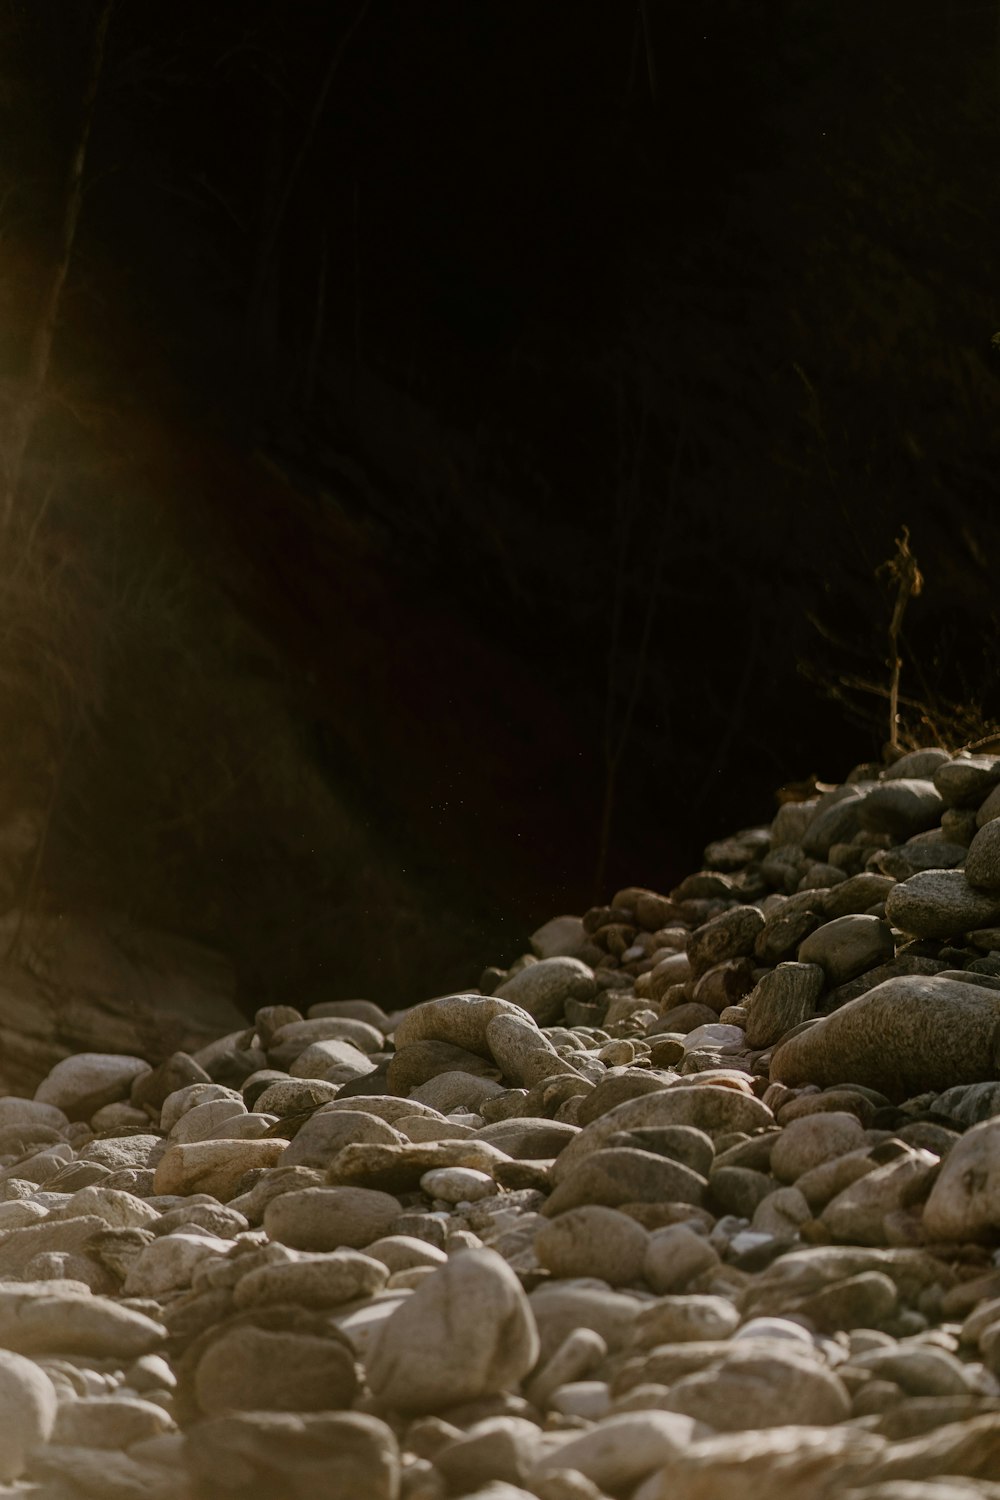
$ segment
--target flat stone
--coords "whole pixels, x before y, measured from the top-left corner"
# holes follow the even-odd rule
[[[1000,921],[1000,895],[979,890],[971,884],[962,871],[933,869],[917,873],[906,880],[898,882],[886,898],[886,913],[888,920],[905,932],[918,937],[946,938],[957,936],[976,928],[986,927]]]
[[[326,1500],[399,1500],[400,1462],[397,1438],[390,1427],[372,1415],[359,1412],[296,1413],[272,1411],[256,1411],[203,1420],[190,1430],[184,1458],[205,1492],[223,1494],[234,1487],[276,1497],[285,1490],[300,1500],[321,1496]]]
[[[513,1004],[502,998],[463,994],[457,994],[428,1001],[407,1011],[395,1026],[394,1041],[397,1051],[414,1042],[427,1039],[448,1042],[492,1061],[492,1054],[486,1039],[486,1027],[495,1016],[502,1014],[519,1016],[523,1019],[530,1014],[522,1006]]]
[[[597,995],[597,987],[593,970],[578,959],[567,957],[550,957],[528,966],[496,988],[495,995],[522,1008],[541,1026],[548,1026],[560,1021],[568,1001],[590,1002]]]
[[[539,1353],[539,1340],[529,1303],[515,1275],[496,1252],[485,1249],[458,1253],[444,1267],[427,1277],[377,1332],[367,1363],[368,1382],[376,1398],[388,1408],[414,1412],[438,1410],[516,1387],[535,1364]],[[461,1340],[456,1342],[455,1329],[461,1329]]]
[[[788,1031],[813,1015],[826,981],[824,970],[817,962],[784,962],[763,976],[744,1003],[747,1013],[745,1029],[746,1044],[753,1048],[765,1048],[776,1042]]]
[[[771,1079],[788,1085],[854,1083],[878,1090],[892,1100],[902,1100],[927,1091],[939,1092],[952,1085],[994,1079],[1000,1062],[1000,996],[977,986],[935,976],[913,976],[888,980],[781,1043],[771,1058]]]
[[[640,1279],[649,1240],[647,1232],[630,1217],[611,1208],[595,1204],[587,1204],[560,1214],[536,1232],[533,1242],[535,1253],[542,1266],[558,1277],[595,1277],[614,1286],[627,1284]]]
[[[337,1098],[338,1092],[337,1086],[318,1079],[303,1079],[279,1078],[270,1083],[257,1097],[254,1102],[258,1110],[282,1117],[296,1114],[309,1109],[317,1109]]]
[[[266,1043],[268,1057],[273,1067],[289,1071],[292,1063],[313,1042],[328,1040],[344,1040],[366,1054],[381,1052],[385,1044],[385,1038],[378,1028],[360,1019],[343,1016],[329,1016],[304,1019],[300,1016],[297,1020],[288,1022],[277,1029]]]
[[[503,1152],[483,1141],[469,1138],[389,1145],[356,1143],[343,1147],[331,1162],[327,1172],[327,1179],[332,1184],[367,1187],[393,1193],[403,1193],[417,1190],[425,1173],[432,1170],[455,1167],[468,1168],[491,1175],[498,1165],[509,1160]]]
[[[51,1439],[56,1445],[103,1449],[123,1448],[161,1435],[174,1429],[173,1419],[163,1407],[135,1396],[103,1396],[60,1403]]]
[[[739,1090],[710,1083],[672,1086],[622,1103],[588,1125],[565,1146],[553,1166],[551,1176],[555,1185],[561,1182],[584,1157],[601,1148],[612,1134],[633,1129],[680,1124],[693,1126],[712,1136],[731,1131],[750,1132],[775,1123],[772,1113],[760,1100]]]
[[[97,1359],[106,1357],[133,1358],[157,1349],[167,1336],[165,1328],[155,1320],[102,1296],[94,1296],[77,1282],[0,1282],[0,1346],[27,1354],[54,1352],[88,1354]]]
[[[630,1500],[766,1500],[777,1494],[784,1500],[814,1500],[830,1480],[837,1482],[842,1470],[855,1477],[867,1474],[887,1446],[882,1438],[849,1426],[827,1428],[785,1425],[753,1431],[719,1434],[694,1442],[668,1466],[652,1476],[636,1490]],[[916,1500],[916,1497],[895,1495],[891,1500]],[[845,1494],[851,1493],[838,1483]]]
[[[347,1144],[364,1142],[400,1145],[405,1143],[405,1137],[385,1121],[373,1114],[359,1110],[317,1111],[302,1125],[280,1156],[280,1166],[297,1165],[325,1170],[340,1150]]]
[[[372,1296],[383,1288],[390,1272],[382,1260],[353,1250],[340,1249],[329,1253],[309,1254],[289,1262],[259,1266],[247,1272],[236,1284],[233,1295],[234,1307],[241,1308],[289,1303],[316,1309],[336,1306],[355,1299]]]
[[[897,882],[906,881],[915,875],[948,870],[959,870],[964,864],[967,851],[967,845],[935,835],[921,835],[900,846],[877,851],[871,857],[870,865]]]
[[[895,955],[891,928],[877,917],[863,914],[848,914],[823,924],[804,939],[798,950],[798,961],[803,964],[819,964],[831,986],[849,981],[876,964],[890,960]]]
[[[591,1279],[545,1281],[531,1293],[529,1300],[541,1342],[539,1371],[576,1329],[585,1328],[599,1335],[612,1353],[630,1345],[637,1317],[643,1305],[636,1297],[596,1285]]]
[[[342,1247],[361,1248],[385,1235],[400,1212],[400,1204],[396,1198],[384,1192],[359,1187],[317,1187],[286,1192],[272,1200],[264,1209],[263,1224],[270,1238],[296,1249],[312,1251],[332,1251]]]
[[[706,1179],[681,1163],[651,1152],[621,1147],[595,1150],[577,1162],[571,1171],[561,1176],[542,1211],[551,1218],[581,1204],[597,1203],[612,1207],[622,1203],[676,1201],[701,1203],[707,1186]]]
[[[482,1127],[476,1131],[477,1138],[519,1160],[549,1159],[558,1155],[560,1150],[579,1133],[579,1127],[570,1123],[553,1121],[543,1117],[520,1117],[496,1122]]]
[[[629,1489],[652,1471],[666,1467],[691,1443],[695,1424],[689,1419],[674,1413],[650,1410],[615,1414],[605,1418],[589,1431],[574,1435],[540,1460],[530,1476],[533,1486],[546,1475],[567,1470],[582,1474],[602,1491],[618,1493]]]
[[[225,1203],[236,1195],[241,1180],[251,1169],[277,1166],[288,1144],[283,1138],[238,1141],[230,1140],[212,1140],[170,1145],[155,1168],[154,1191],[158,1194],[180,1194],[207,1193]]]
[[[245,1102],[241,1099],[226,1098],[209,1100],[188,1110],[175,1122],[170,1131],[169,1138],[172,1143],[189,1142],[211,1138],[219,1133],[219,1129],[237,1117],[245,1117],[247,1113]]]
[[[830,1334],[838,1331],[859,1328],[877,1329],[894,1315],[898,1306],[898,1293],[892,1278],[879,1271],[866,1271],[837,1281],[795,1301],[795,1311],[806,1319],[818,1332]]]
[[[70,1120],[87,1120],[102,1106],[116,1101],[128,1099],[133,1082],[138,1076],[151,1071],[149,1064],[142,1058],[106,1053],[80,1052],[57,1063],[35,1090],[35,1100],[59,1108]]]
[[[467,1495],[477,1490],[480,1484],[515,1484],[526,1476],[533,1466],[542,1442],[541,1431],[535,1423],[518,1416],[496,1416],[476,1423],[456,1441],[447,1443],[434,1453],[434,1467],[445,1477],[453,1493]]]
[[[390,1273],[422,1266],[437,1267],[446,1263],[448,1258],[442,1249],[414,1235],[395,1233],[378,1239],[366,1246],[366,1256],[377,1259],[385,1265]]]
[[[973,1240],[989,1238],[1000,1228],[1000,1118],[992,1118],[970,1128],[955,1145],[946,1158],[924,1206],[923,1220],[926,1231],[932,1238],[947,1240]]]
[[[850,877],[835,888],[828,891],[824,904],[824,913],[830,920],[854,913],[864,913],[874,906],[884,901],[895,882],[891,876],[873,871],[864,871]]]
[[[703,1177],[707,1177],[715,1158],[714,1146],[710,1136],[689,1126],[662,1126],[664,1127],[639,1128],[610,1137],[607,1143],[608,1149],[625,1146],[656,1154],[680,1163]]]
[[[288,1070],[292,1077],[330,1079],[337,1082],[346,1082],[348,1078],[360,1078],[376,1070],[367,1053],[347,1040],[332,1038],[311,1043],[301,1051],[290,1065]]]
[[[781,1348],[774,1344],[768,1350],[735,1347],[719,1365],[684,1376],[670,1387],[669,1409],[679,1411],[721,1432],[793,1425],[810,1426],[832,1425],[847,1420],[851,1411],[850,1399],[842,1381],[810,1354],[799,1354],[791,1345]]]
[[[734,1332],[740,1323],[740,1314],[731,1302],[722,1296],[690,1293],[682,1295],[663,1295],[640,1314],[635,1327],[635,1342],[642,1347],[651,1348],[658,1344],[724,1340]]]

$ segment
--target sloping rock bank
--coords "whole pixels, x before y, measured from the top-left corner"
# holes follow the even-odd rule
[[[707,848],[704,867],[668,894],[630,887],[604,907],[547,922],[511,971],[485,970],[477,992],[439,997],[390,1016],[367,1000],[266,1007],[250,1025],[168,1058],[84,1050],[55,1063],[32,1099],[0,1097],[0,1493],[64,1500],[458,1500],[816,1500],[1000,1500],[1000,759],[929,750],[852,772],[843,786]]]

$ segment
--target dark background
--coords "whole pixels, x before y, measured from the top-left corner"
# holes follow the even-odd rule
[[[698,863],[707,840],[772,816],[777,785],[813,774],[837,781],[887,740],[888,624],[896,592],[884,565],[906,526],[925,584],[904,616],[902,737],[906,743],[975,740],[998,714],[996,679],[1000,364],[996,364],[1000,56],[996,5],[932,0],[694,0],[396,0],[113,5],[99,58],[100,4],[6,0],[0,7],[0,357],[7,450],[31,401],[30,439],[5,524],[0,601],[0,710],[6,731],[0,814],[29,811],[42,838],[17,869],[11,900],[108,908],[215,943],[234,958],[247,1004],[364,994],[395,1004],[474,982],[483,964],[515,958],[533,926],[634,882],[667,889]],[[43,390],[31,392],[28,364],[66,220],[67,176],[93,78],[99,83],[84,164],[84,193]]]

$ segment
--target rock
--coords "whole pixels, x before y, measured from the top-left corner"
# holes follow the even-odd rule
[[[397,1050],[389,1060],[386,1074],[388,1086],[393,1093],[405,1096],[439,1074],[458,1071],[476,1076],[496,1078],[497,1072],[492,1061],[466,1049],[443,1041],[427,1039],[411,1043]]]
[[[340,1339],[236,1323],[214,1335],[197,1363],[194,1378],[194,1395],[201,1413],[212,1416],[234,1411],[327,1411],[350,1406],[358,1386],[352,1354]]]
[[[473,1138],[390,1145],[357,1143],[343,1147],[330,1164],[326,1175],[329,1183],[347,1186],[360,1186],[395,1193],[416,1191],[425,1172],[441,1168],[468,1168],[491,1175],[497,1165],[508,1160],[497,1148]]]
[[[933,774],[934,785],[949,808],[977,808],[1000,781],[1000,759],[990,756],[959,756],[939,766]]]
[[[88,1354],[95,1358],[134,1358],[158,1348],[165,1338],[165,1328],[156,1320],[102,1296],[94,1296],[80,1284],[67,1281],[37,1282],[0,1282],[0,1346],[29,1355],[55,1351],[74,1354]]]
[[[885,832],[895,840],[904,840],[938,824],[945,805],[942,795],[931,780],[896,776],[871,789],[865,798],[860,814],[861,828]]]
[[[705,1178],[680,1163],[650,1152],[622,1147],[596,1150],[588,1154],[560,1179],[542,1211],[551,1218],[581,1204],[596,1203],[612,1207],[622,1203],[674,1201],[701,1203],[707,1184]]]
[[[825,895],[824,913],[830,920],[854,913],[864,913],[874,906],[884,901],[895,882],[891,876],[871,871],[864,871],[850,877]]]
[[[132,1396],[106,1396],[60,1403],[51,1439],[57,1445],[104,1449],[124,1448],[173,1430],[175,1425],[170,1415],[158,1404]]]
[[[815,859],[825,859],[832,845],[849,841],[860,831],[862,810],[866,796],[873,789],[874,783],[862,783],[852,786],[844,785],[820,797],[801,839],[802,849]]]
[[[190,1285],[195,1272],[203,1263],[221,1258],[233,1249],[234,1241],[219,1239],[209,1234],[176,1232],[156,1239],[141,1249],[131,1262],[124,1284],[125,1295],[140,1297],[159,1297]]]
[[[846,1500],[850,1494],[837,1481],[844,1472],[856,1477],[866,1475],[887,1446],[880,1437],[849,1427],[821,1428],[786,1425],[754,1432],[723,1433],[694,1442],[669,1465],[639,1486],[630,1500],[732,1500],[802,1500],[832,1500],[835,1484]]]
[[[57,1399],[55,1390],[47,1375],[32,1361],[6,1349],[0,1349],[0,1408],[4,1419],[0,1429],[0,1479],[6,1481],[18,1479],[27,1467],[32,1450],[48,1441],[53,1430],[57,1411]]]
[[[924,1207],[923,1220],[926,1231],[932,1238],[946,1240],[975,1240],[993,1236],[1000,1225],[1000,1118],[991,1118],[969,1129],[953,1148],[945,1160]]]
[[[456,1441],[446,1444],[435,1452],[434,1465],[448,1482],[453,1493],[467,1494],[484,1481],[492,1484],[516,1484],[526,1478],[542,1445],[541,1432],[535,1423],[516,1416],[498,1416],[476,1423]]]
[[[399,1500],[400,1464],[397,1440],[391,1428],[371,1414],[355,1412],[296,1413],[259,1410],[203,1420],[191,1429],[185,1456],[187,1465],[198,1479],[203,1492],[222,1496],[231,1490],[275,1496],[286,1493],[291,1500],[359,1500]]]
[[[35,1099],[59,1109],[71,1120],[87,1120],[103,1105],[129,1097],[133,1081],[139,1075],[150,1071],[149,1065],[142,1058],[93,1052],[76,1054],[57,1063],[35,1090]]]
[[[573,1330],[559,1346],[551,1357],[538,1368],[526,1390],[526,1397],[541,1411],[547,1410],[552,1397],[560,1388],[577,1381],[591,1372],[603,1361],[608,1352],[607,1344],[599,1334],[586,1327],[580,1327]]]
[[[650,1287],[660,1295],[678,1291],[697,1275],[718,1265],[718,1254],[705,1237],[697,1234],[684,1224],[675,1224],[656,1231],[649,1238],[643,1265],[643,1274]]]
[[[533,1023],[510,1016],[497,1016],[486,1027],[487,1043],[505,1079],[511,1086],[529,1088],[544,1079],[555,1075],[576,1072],[572,1064],[562,1057],[542,1031]]]
[[[928,747],[906,753],[882,771],[882,782],[891,782],[898,779],[916,778],[932,780],[938,769],[951,761],[951,757],[947,751],[939,747]]]
[[[687,949],[687,956],[693,977],[698,978],[719,963],[753,953],[755,941],[766,923],[762,912],[754,906],[741,906],[722,913],[696,929],[691,935]]]
[[[557,1215],[534,1235],[534,1249],[539,1262],[554,1275],[561,1277],[595,1277],[613,1286],[628,1284],[640,1279],[650,1236],[643,1228],[627,1215],[597,1204],[588,1204]]]
[[[961,870],[930,869],[913,875],[895,885],[886,898],[886,914],[888,919],[903,931],[919,937],[949,938],[1000,921],[1000,895],[982,891],[973,886]]]
[[[977,1084],[961,1085],[946,1090],[931,1101],[930,1108],[937,1114],[947,1116],[963,1127],[979,1123],[984,1120],[1000,1115],[1000,1080]]]
[[[820,1220],[833,1239],[857,1245],[883,1245],[887,1243],[885,1217],[919,1198],[920,1185],[928,1182],[938,1159],[930,1153],[906,1149],[893,1159],[861,1177],[830,1200],[821,1213]]]
[[[891,1100],[901,1100],[926,1091],[938,1092],[959,1082],[977,1082],[993,1078],[1000,1063],[1000,996],[976,986],[934,976],[890,979],[780,1044],[771,1060],[771,1079],[790,1085],[813,1083],[823,1086],[851,1082],[879,1090]]]
[[[492,1061],[492,1054],[486,1039],[486,1028],[493,1018],[502,1014],[518,1016],[523,1020],[529,1014],[522,1006],[513,1004],[502,998],[457,994],[428,1001],[406,1012],[395,1027],[394,1040],[397,1051],[413,1043],[424,1040],[440,1040],[477,1054]]]
[[[855,1115],[835,1111],[804,1116],[787,1124],[774,1143],[770,1156],[770,1169],[781,1182],[793,1183],[805,1173],[825,1162],[859,1149],[866,1144],[866,1133]]]
[[[969,846],[965,863],[965,876],[970,885],[995,892],[1000,886],[1000,819],[994,818],[983,824]]]
[[[740,1324],[740,1314],[730,1301],[721,1296],[688,1293],[683,1295],[663,1295],[640,1315],[636,1323],[635,1341],[640,1347],[651,1348],[658,1344],[723,1340],[732,1334]]]
[[[589,1002],[598,993],[593,970],[578,959],[570,957],[551,957],[542,959],[509,978],[495,990],[496,996],[522,1008],[541,1026],[552,1025],[560,1019],[569,1000]]]
[[[534,1365],[539,1353],[539,1340],[530,1306],[514,1274],[494,1251],[485,1249],[461,1252],[423,1282],[377,1332],[367,1364],[368,1382],[378,1401],[389,1408],[413,1412],[438,1410],[516,1387]]]
[[[337,1306],[348,1301],[372,1296],[383,1288],[388,1278],[388,1267],[379,1259],[350,1250],[341,1249],[333,1252],[302,1255],[294,1261],[256,1266],[239,1279],[234,1290],[234,1306],[239,1309],[288,1303],[315,1309]]]
[[[253,1102],[259,1111],[283,1117],[297,1114],[307,1110],[317,1110],[338,1097],[338,1087],[323,1080],[313,1079],[295,1079],[284,1077],[270,1081]]]
[[[586,960],[586,954],[592,947],[589,935],[585,929],[581,918],[576,916],[563,916],[550,919],[532,934],[529,941],[534,955],[542,960],[557,957],[569,957]]]
[[[776,964],[795,955],[802,940],[822,923],[823,917],[811,907],[819,902],[819,893],[809,893],[813,898],[809,908],[788,906],[771,913],[768,917],[755,942],[754,955],[761,963]]]
[[[669,1087],[622,1103],[585,1127],[562,1151],[554,1164],[551,1175],[555,1184],[560,1183],[583,1158],[602,1147],[609,1136],[619,1131],[679,1124],[692,1126],[713,1136],[728,1131],[751,1131],[774,1123],[772,1112],[759,1100],[736,1089],[709,1084],[683,1085]]]
[[[849,1394],[840,1379],[809,1354],[800,1354],[789,1345],[782,1348],[773,1343],[768,1349],[735,1347],[719,1365],[681,1377],[670,1388],[669,1409],[683,1413],[721,1432],[793,1425],[826,1426],[846,1420],[851,1411]]]
[[[894,945],[890,928],[877,917],[861,914],[849,914],[825,923],[807,936],[799,947],[797,960],[802,964],[819,964],[831,985],[838,985],[853,979],[866,970],[893,957]]]
[[[421,1188],[430,1197],[450,1204],[471,1203],[493,1196],[498,1192],[497,1183],[487,1174],[470,1168],[456,1167],[444,1167],[425,1172],[420,1179]]]
[[[159,1194],[179,1194],[208,1193],[225,1203],[236,1195],[242,1178],[252,1169],[273,1166],[279,1162],[288,1144],[286,1140],[278,1138],[269,1140],[212,1140],[172,1145],[167,1148],[155,1169],[154,1191]]]
[[[531,1482],[559,1470],[569,1469],[583,1474],[601,1489],[618,1493],[628,1489],[656,1469],[668,1466],[691,1443],[694,1427],[692,1420],[664,1411],[623,1412],[606,1417],[589,1431],[573,1436],[539,1461],[531,1476]]]
[[[378,1116],[359,1110],[327,1111],[321,1110],[312,1115],[300,1128],[279,1157],[281,1166],[297,1165],[325,1170],[344,1145],[357,1142],[371,1142],[389,1144],[403,1144],[406,1137]]]
[[[342,1247],[361,1248],[387,1234],[401,1209],[397,1198],[383,1192],[359,1187],[316,1187],[286,1192],[275,1198],[265,1207],[263,1218],[264,1226],[270,1238],[295,1249],[311,1251],[332,1251]]]
[[[776,1042],[788,1031],[813,1015],[817,1001],[824,987],[825,977],[823,968],[816,962],[784,962],[763,976],[744,1003],[747,1011],[745,1035],[747,1045],[754,1048],[764,1048]]]
[[[638,1129],[614,1135],[608,1139],[608,1148],[626,1146],[653,1153],[678,1162],[703,1177],[707,1177],[714,1161],[715,1153],[711,1137],[704,1132],[688,1126],[665,1126],[657,1128]]]
[[[630,1342],[641,1304],[636,1297],[595,1286],[593,1282],[580,1280],[562,1281],[545,1281],[531,1293],[529,1300],[540,1340],[539,1372],[551,1360],[564,1341],[579,1328],[585,1328],[599,1335],[612,1352],[620,1350]]]

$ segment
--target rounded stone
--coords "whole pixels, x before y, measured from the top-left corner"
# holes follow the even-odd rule
[[[708,1240],[683,1224],[675,1224],[656,1231],[650,1236],[644,1261],[643,1274],[651,1289],[661,1295],[678,1291],[696,1276],[718,1265],[718,1255]]]
[[[888,925],[875,916],[862,914],[848,914],[823,924],[804,939],[798,950],[798,961],[804,964],[816,964],[821,967],[831,985],[839,985],[892,958],[895,950],[891,931]]]
[[[933,774],[934,785],[949,808],[977,808],[1000,781],[1000,758],[983,755],[979,756],[959,756],[939,766]]]
[[[927,1091],[938,1092],[962,1082],[980,1082],[996,1078],[1000,1059],[1000,993],[938,976],[913,975],[887,980],[780,1044],[771,1059],[771,1080],[789,1085],[853,1083],[880,1091],[892,1101],[901,1101]]]
[[[872,788],[865,799],[861,812],[861,824],[864,829],[888,833],[895,840],[905,840],[938,824],[945,807],[944,800],[932,780],[912,777],[896,777]]]
[[[614,1286],[627,1284],[640,1279],[650,1236],[636,1221],[612,1208],[591,1204],[572,1209],[555,1217],[538,1231],[533,1239],[535,1253],[542,1266],[558,1277],[595,1277]]]
[[[384,1287],[389,1275],[388,1267],[379,1259],[350,1250],[339,1250],[326,1254],[315,1254],[290,1262],[258,1266],[243,1276],[234,1288],[234,1305],[238,1308],[284,1303],[319,1309],[334,1306],[359,1298],[372,1296]]]
[[[825,1162],[866,1145],[866,1134],[857,1116],[844,1112],[825,1112],[800,1117],[786,1125],[775,1142],[771,1153],[770,1170],[782,1183],[793,1183],[804,1173]]]
[[[31,1360],[9,1350],[0,1350],[0,1411],[4,1415],[0,1427],[0,1481],[14,1481],[23,1473],[33,1450],[47,1442],[52,1434],[57,1412],[57,1396],[52,1382],[43,1370]]]
[[[475,1202],[496,1195],[498,1191],[497,1183],[486,1173],[472,1168],[454,1167],[442,1167],[425,1172],[420,1179],[421,1189],[431,1197],[447,1203]]]
[[[968,848],[965,864],[965,875],[970,885],[996,891],[1000,886],[1000,819],[994,818],[983,825],[976,834]]]
[[[314,1251],[332,1251],[341,1247],[362,1248],[387,1234],[401,1211],[399,1201],[392,1195],[378,1190],[348,1186],[344,1187],[317,1187],[288,1191],[273,1199],[264,1210],[264,1226],[270,1238],[295,1249]]]
[[[325,1411],[350,1407],[358,1386],[352,1352],[338,1340],[313,1335],[259,1328],[246,1324],[225,1329],[209,1345],[198,1362],[194,1378],[195,1397],[202,1412],[210,1416],[235,1411]]]
[[[141,1075],[152,1071],[145,1059],[123,1055],[82,1052],[58,1062],[38,1086],[34,1096],[35,1100],[58,1108],[71,1120],[88,1120],[101,1106],[129,1098],[133,1082]]]
[[[576,1072],[572,1064],[562,1057],[542,1031],[533,1023],[512,1016],[497,1016],[486,1027],[486,1039],[495,1060],[509,1086],[529,1088],[549,1077]]]
[[[886,917],[898,928],[917,937],[946,938],[1000,922],[1000,893],[982,891],[971,885],[964,871],[933,869],[920,871],[895,885],[886,898]]]
[[[1000,1230],[1000,1118],[992,1118],[970,1128],[952,1148],[945,1160],[924,1207],[923,1226],[932,1238],[946,1240],[975,1240],[991,1238]]]
[[[426,1277],[376,1332],[367,1362],[368,1382],[375,1397],[388,1408],[411,1412],[434,1411],[515,1388],[539,1358],[539,1340],[530,1306],[515,1274],[495,1251],[484,1249],[464,1251],[452,1257],[446,1266]]]
[[[285,1166],[297,1165],[324,1170],[344,1146],[358,1142],[392,1144],[402,1144],[406,1138],[389,1124],[375,1115],[360,1110],[322,1111],[313,1114],[299,1129],[280,1157],[280,1165]]]
[[[593,970],[579,959],[559,956],[543,959],[526,967],[497,987],[495,996],[521,1007],[541,1026],[549,1026],[561,1020],[567,1001],[591,1001],[598,992]]]

